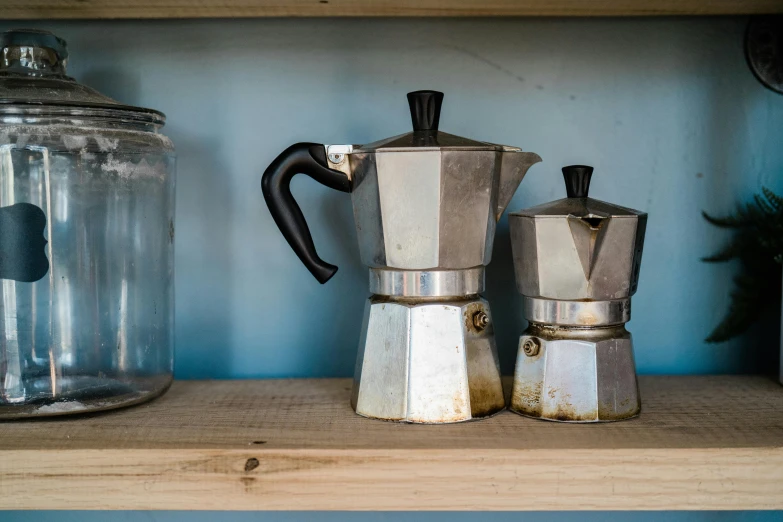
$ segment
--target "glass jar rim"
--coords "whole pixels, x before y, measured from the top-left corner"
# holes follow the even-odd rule
[[[20,102],[16,100],[0,100],[0,117],[13,116],[25,117],[29,116],[38,117],[63,117],[108,119],[115,120],[119,123],[126,122],[150,124],[163,127],[167,118],[164,113],[151,109],[144,109],[137,107],[121,105],[75,103],[71,104],[66,102],[52,103]]]

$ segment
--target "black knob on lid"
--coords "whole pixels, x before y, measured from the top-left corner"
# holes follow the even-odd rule
[[[568,198],[582,198],[588,196],[590,182],[593,171],[593,167],[582,165],[570,165],[562,168]]]
[[[442,92],[426,90],[412,92],[407,94],[414,131],[437,131],[438,129],[441,107],[444,96]]]

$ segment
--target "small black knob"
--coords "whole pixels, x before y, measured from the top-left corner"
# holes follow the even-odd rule
[[[407,94],[414,131],[437,131],[438,129],[441,107],[444,96],[442,92],[426,90],[412,92]]]
[[[593,171],[593,167],[582,165],[570,165],[562,168],[568,198],[582,198],[588,196],[590,182]]]

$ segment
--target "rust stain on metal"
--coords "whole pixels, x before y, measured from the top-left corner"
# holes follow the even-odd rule
[[[403,297],[375,294],[370,297],[371,304],[383,304],[382,309],[385,309],[385,303],[393,303],[401,306],[412,307],[423,304],[437,304],[443,300],[439,297]],[[457,303],[451,305],[447,304],[443,306],[445,310],[460,305]]]
[[[577,316],[577,321],[580,325],[587,326],[591,326],[595,325],[599,323],[599,319],[592,314],[588,313],[584,313]]]
[[[633,401],[628,397],[616,404],[602,401],[598,406],[598,420],[603,421],[618,421],[632,418],[638,416],[640,412],[641,405],[639,401]]]
[[[571,395],[566,395],[558,404],[558,406],[552,417],[552,419],[566,422],[583,421],[594,420],[598,417],[597,408],[582,410],[577,409],[572,403],[568,401]]]
[[[463,417],[467,408],[463,397],[461,393],[457,393],[454,397],[453,403],[454,409],[454,415],[459,418]]]
[[[483,378],[475,378],[470,380],[470,397],[471,415],[475,418],[483,417],[491,415],[501,410],[505,407],[505,401],[502,386],[502,382]]]
[[[597,327],[592,327],[584,325],[576,326],[562,326],[546,325],[538,323],[530,323],[523,335],[532,337],[536,337],[543,341],[572,340],[583,340],[589,342],[595,342],[612,336],[620,338],[629,335],[623,325],[616,325]]]
[[[464,399],[455,397],[453,402],[454,410],[448,415],[442,415],[441,417],[435,418],[428,416],[425,418],[413,416],[410,416],[406,419],[398,419],[401,421],[420,424],[439,424],[457,422],[468,420],[471,418],[464,414],[465,407],[466,407]],[[393,420],[391,419],[380,419],[383,420]]]
[[[547,418],[560,421],[567,422],[593,420],[597,417],[597,410],[580,411],[578,412],[574,406],[570,403],[564,401],[559,403],[552,415],[548,415]]]
[[[521,384],[515,381],[512,391],[512,395],[510,407],[511,410],[528,416],[537,417],[541,417],[541,400],[542,390],[541,383],[529,383]]]

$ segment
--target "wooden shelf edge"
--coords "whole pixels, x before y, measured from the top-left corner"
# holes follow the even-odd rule
[[[168,393],[149,403],[112,412],[35,421],[0,422],[0,509],[391,510],[762,510],[783,508],[783,387],[773,379],[757,376],[643,376],[638,380],[644,408],[640,417],[628,421],[595,425],[544,422],[505,412],[482,421],[436,426],[390,423],[359,417],[350,408],[351,379],[304,379],[232,381],[175,381]]]
[[[484,450],[465,452],[430,450],[140,450],[0,451],[0,509],[235,510],[690,510],[758,510],[783,509],[783,448],[757,448],[753,449],[531,450]]]
[[[124,19],[288,17],[460,17],[505,16],[678,16],[746,15],[783,12],[783,4],[776,0],[664,0],[654,1],[632,0],[604,0],[588,2],[581,0],[558,0],[551,2],[536,0],[493,0],[488,2],[479,0],[374,0],[236,0],[228,2],[224,0],[170,0],[164,3],[151,0],[84,0],[77,2],[70,0],[12,0],[3,6],[3,18],[7,20],[20,19]]]

